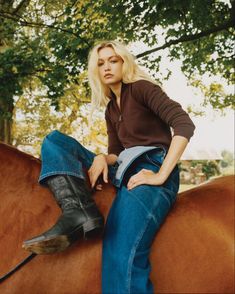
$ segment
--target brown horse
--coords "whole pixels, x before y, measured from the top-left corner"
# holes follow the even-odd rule
[[[176,203],[156,237],[153,244],[151,254],[152,271],[151,278],[154,284],[156,293],[234,293],[233,224],[234,209],[233,192],[234,187],[233,176],[220,178],[180,194]],[[45,230],[55,222],[60,212],[48,189],[42,187],[37,183],[40,167],[40,161],[7,145],[0,144],[0,277],[4,274],[22,259],[26,257],[28,253],[21,248],[23,240],[27,239]],[[41,255],[36,257],[0,285],[0,293],[7,294],[23,293],[28,294],[63,294],[84,294],[101,293],[101,239],[85,241],[79,241],[63,252],[51,255]],[[108,183],[102,191],[97,191],[94,196],[98,206],[106,217],[115,194],[115,189]]]

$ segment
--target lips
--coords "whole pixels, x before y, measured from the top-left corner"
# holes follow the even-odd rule
[[[110,78],[114,76],[111,74],[107,74],[103,77],[106,78]]]

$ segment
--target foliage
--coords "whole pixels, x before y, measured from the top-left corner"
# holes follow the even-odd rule
[[[234,107],[234,93],[225,93],[220,83],[213,82],[213,77],[218,76],[225,84],[232,85],[234,82],[234,50],[235,32],[234,28],[235,22],[235,1],[218,1],[212,0],[206,1],[202,0],[194,1],[179,0],[167,1],[163,0],[147,1],[113,1],[111,7],[107,4],[106,10],[109,12],[114,9],[114,16],[111,20],[111,26],[115,23],[122,25],[135,40],[140,40],[147,44],[151,49],[137,55],[141,62],[149,68],[158,80],[159,76],[160,64],[163,55],[162,50],[168,48],[168,55],[171,61],[178,59],[182,61],[182,70],[192,85],[199,86],[205,96],[205,100],[204,104],[210,104],[215,108],[222,109],[226,107]],[[207,86],[203,84],[204,78],[209,76],[212,80],[211,85]],[[168,71],[165,77],[168,78],[172,72]],[[197,84],[195,81],[201,81]]]
[[[194,167],[200,164],[202,167],[202,171],[206,176],[207,180],[208,179],[213,176],[218,175],[220,175],[221,171],[220,173],[219,163],[217,161],[213,160],[192,160],[191,162],[191,166]]]
[[[227,150],[223,150],[221,154],[223,158],[221,161],[221,167],[223,168],[227,167],[235,165],[234,164],[234,154],[231,152]]]
[[[94,42],[101,39],[119,39],[126,42],[139,41],[145,42],[149,47],[153,47],[152,51],[143,52],[137,56],[141,64],[145,65],[155,73],[156,79],[159,79],[160,64],[162,56],[162,50],[167,48],[170,60],[181,59],[183,71],[189,80],[204,91],[207,102],[212,104],[214,108],[232,107],[232,96],[222,89],[220,85],[214,83],[207,90],[202,83],[197,82],[204,74],[219,75],[230,85],[234,79],[234,72],[232,60],[234,56],[233,48],[234,34],[234,1],[204,0],[193,1],[179,0],[167,1],[163,0],[147,1],[111,0],[85,0],[81,1],[69,0],[59,1],[47,0],[1,0],[0,5],[0,139],[4,140],[6,126],[11,127],[16,97],[25,97],[30,93],[37,93],[31,98],[40,105],[45,97],[58,111],[61,99],[69,100],[76,97],[77,101],[89,101],[89,92],[85,69],[87,65],[87,55]],[[64,125],[64,129],[69,130],[69,126]],[[31,91],[32,83],[36,89]],[[71,109],[72,114],[78,114]],[[83,94],[78,94],[81,89]]]
[[[95,8],[100,2],[90,0],[80,2],[71,0],[54,2],[41,0],[27,1],[22,0],[20,3],[26,4],[17,10],[17,3],[20,5],[18,1],[0,1],[0,86],[0,131],[1,129],[1,121],[7,120],[11,120],[14,107],[14,96],[19,96],[30,90],[29,86],[31,82],[37,80],[38,91],[42,91],[45,97],[49,98],[56,110],[59,110],[59,101],[71,88],[75,88],[82,82],[82,87],[86,86],[86,96],[85,100],[88,101],[89,93],[86,79],[79,80],[79,76],[84,73],[87,63],[87,55],[95,40],[108,38],[112,39],[119,35],[123,37],[123,32],[118,28],[111,31],[109,27],[107,17],[101,13],[97,13]]]
[[[106,131],[105,123],[103,113],[98,112],[94,115],[90,124],[89,121],[89,113],[90,111],[86,99],[86,91],[85,87],[79,86],[74,87],[66,91],[65,95],[59,100],[59,111],[55,111],[55,107],[51,105],[51,102],[49,98],[45,98],[42,92],[40,95],[36,92],[37,88],[36,82],[31,84],[31,90],[26,92],[20,96],[16,103],[12,133],[14,139],[13,144],[23,151],[30,153],[37,157],[40,155],[40,148],[43,138],[50,132],[55,129],[56,129],[73,136],[75,138],[86,147],[95,152],[106,152],[107,139],[105,135]]]

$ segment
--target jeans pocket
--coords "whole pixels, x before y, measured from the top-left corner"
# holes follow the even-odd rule
[[[147,152],[146,152],[145,156],[146,156],[147,161],[151,163],[160,169],[161,166],[163,162],[166,152],[164,148],[159,148],[157,149],[151,150]]]

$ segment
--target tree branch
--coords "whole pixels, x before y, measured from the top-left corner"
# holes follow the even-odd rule
[[[229,21],[219,26],[214,27],[210,29],[203,31],[197,34],[191,35],[187,35],[183,36],[178,39],[172,40],[168,42],[167,42],[163,45],[141,53],[137,55],[136,54],[136,58],[140,58],[163,49],[170,47],[170,46],[185,42],[196,40],[214,33],[234,27],[234,23],[233,20],[229,20]]]
[[[54,29],[58,31],[61,31],[69,34],[72,35],[77,36],[75,37],[79,38],[89,46],[89,43],[84,39],[80,37],[81,36],[77,34],[70,30],[62,29],[64,28],[57,27],[53,25],[49,25],[42,23],[29,22],[24,20],[20,20],[21,17],[19,15],[18,17],[9,13],[7,13],[3,11],[0,10],[0,17],[7,18],[5,19],[10,19],[14,21],[19,23],[19,24],[23,26],[34,27],[38,27]]]
[[[65,14],[67,13],[65,9],[62,13],[56,16],[55,17],[49,14],[49,12],[47,12],[48,15],[56,21],[56,20],[65,15],[67,15]],[[74,6],[79,0],[74,0],[70,7],[71,10]],[[46,9],[45,10],[46,12]]]
[[[23,10],[24,9],[28,6],[31,0],[22,0],[18,5],[13,11],[12,14],[22,14]]]

